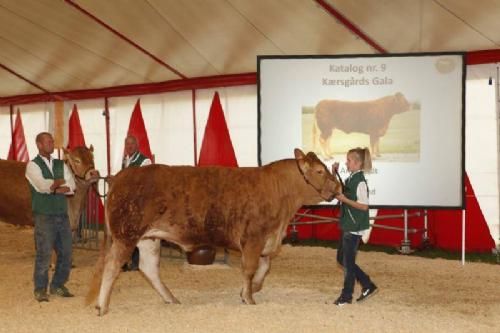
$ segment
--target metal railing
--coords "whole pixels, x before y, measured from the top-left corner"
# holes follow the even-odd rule
[[[87,195],[87,199],[81,213],[77,228],[73,232],[73,247],[77,248],[93,250],[98,250],[100,245],[100,232],[105,231],[105,226],[104,221],[100,221],[99,211],[99,207],[102,207],[104,214],[104,203],[100,199],[106,200],[107,184],[104,177],[100,177],[98,181],[95,185],[90,186]],[[100,185],[104,194],[100,194],[99,187]]]
[[[370,223],[371,227],[389,230],[402,231],[403,233],[403,238],[401,242],[400,252],[404,254],[409,254],[414,251],[411,248],[411,243],[409,239],[409,234],[422,233],[422,240],[423,244],[427,244],[429,240],[428,237],[428,225],[427,210],[419,211],[409,214],[407,210],[405,209],[402,214],[394,214],[372,217],[368,218],[372,221],[403,218],[403,227],[392,226],[376,223]],[[289,225],[292,226],[292,233],[297,233],[296,226],[314,225],[323,224],[338,223],[339,219],[338,217],[329,217],[307,213],[311,210],[306,210],[306,213],[296,213]],[[424,228],[410,228],[408,225],[408,217],[424,217]],[[299,221],[303,218],[312,218],[313,220],[305,222]],[[292,239],[297,236],[292,235]]]

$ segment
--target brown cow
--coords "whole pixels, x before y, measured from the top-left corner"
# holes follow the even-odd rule
[[[102,254],[96,266],[96,271],[87,299],[90,304],[95,298],[100,288],[97,306],[100,316],[107,312],[112,286],[120,271],[121,267],[129,257],[136,245],[140,252],[139,268],[148,279],[166,303],[179,303],[159,277],[159,263],[160,239],[177,244],[187,252],[200,245],[220,246],[242,252],[243,288],[240,295],[245,304],[255,304],[252,294],[261,290],[265,276],[269,272],[271,257],[277,254],[289,222],[297,210],[303,205],[316,204],[324,200],[330,201],[340,190],[340,184],[313,152],[305,155],[301,150],[295,149],[295,159],[281,160],[262,167],[246,168],[204,167],[199,168],[186,166],[173,167],[157,165],[125,169],[114,178],[109,192],[107,204],[107,224],[114,242],[106,255]]]
[[[31,194],[28,181],[25,177],[25,172],[27,163],[23,162],[4,160],[0,160],[0,220],[11,224],[24,225],[33,225],[33,221],[31,203]],[[74,175],[76,187],[75,195],[68,197],[68,215],[72,230],[76,229],[82,209],[85,204],[86,194],[89,187],[92,183],[96,181],[99,175],[94,166],[93,147],[89,148],[81,147],[76,148],[71,151],[65,150],[65,159]]]
[[[402,93],[399,92],[394,95],[386,96],[375,100],[354,102],[350,101],[332,100],[322,100],[315,106],[315,121],[313,125],[313,146],[315,147],[319,139],[322,156],[328,159],[333,158],[333,153],[330,146],[332,131],[336,128],[348,134],[352,132],[364,133],[370,135],[370,144],[372,156],[380,156],[379,144],[380,138],[386,134],[391,119],[393,115],[398,114],[410,110],[410,104]],[[318,137],[318,129],[320,133]]]

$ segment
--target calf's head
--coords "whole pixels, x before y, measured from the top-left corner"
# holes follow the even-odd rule
[[[338,179],[333,175],[330,172],[323,162],[317,157],[315,153],[311,152],[304,154],[301,150],[296,148],[294,151],[295,157],[299,170],[303,177],[305,182],[313,189],[315,190],[320,198],[327,201],[332,201],[335,195],[341,192],[341,185]]]
[[[393,96],[392,104],[391,102],[391,108],[392,114],[397,114],[405,112],[410,110],[411,106],[411,105],[406,98],[400,91]]]
[[[76,179],[82,180],[89,183],[93,183],[97,181],[99,177],[99,172],[95,169],[93,151],[93,147],[92,144],[89,148],[85,147],[78,147],[71,150],[65,149],[63,147],[64,155],[64,160],[68,164],[74,175]]]

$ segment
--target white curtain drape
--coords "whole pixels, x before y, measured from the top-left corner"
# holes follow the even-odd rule
[[[466,97],[466,170],[474,190],[475,194],[488,225],[491,234],[497,245],[499,245],[500,233],[499,219],[500,215],[499,204],[499,158],[497,109],[498,105],[497,98],[497,70],[495,64],[467,66]],[[489,83],[491,76],[491,85]]]

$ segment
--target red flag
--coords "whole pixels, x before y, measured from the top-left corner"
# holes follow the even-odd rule
[[[71,150],[77,147],[86,146],[84,137],[80,122],[79,116],[76,104],[74,104],[69,120],[68,137],[68,141],[67,148]]]
[[[71,150],[77,147],[86,146],[77,108],[76,104],[74,104],[69,120],[68,133],[68,141],[67,148]],[[87,205],[87,209],[86,213],[90,220],[96,220],[100,223],[104,223],[104,208],[101,200],[95,188],[93,186],[88,192]]]
[[[147,158],[152,159],[152,155],[149,142],[148,137],[145,126],[140,105],[140,99],[138,99],[136,103],[132,114],[130,120],[129,127],[127,135],[132,135],[137,139],[139,151],[147,157]]]
[[[238,165],[228,129],[225,119],[218,92],[215,92],[206,126],[201,148],[198,166],[208,166],[213,165],[222,166],[237,167]]]
[[[11,143],[7,159],[9,160],[13,160],[25,162],[29,162],[29,156],[26,143],[22,121],[19,109],[17,111],[15,124],[13,134],[13,142]]]

